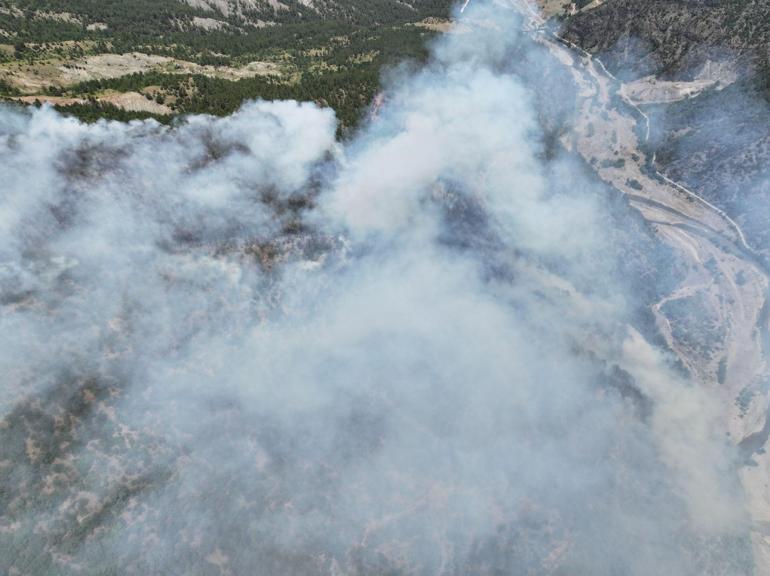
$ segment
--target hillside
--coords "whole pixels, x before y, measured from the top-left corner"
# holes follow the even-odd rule
[[[708,0],[609,0],[593,8],[582,11],[566,19],[563,32],[566,37],[592,53],[601,54],[606,65],[612,70],[631,78],[653,74],[667,78],[690,78],[707,62],[730,62],[757,67],[768,58],[768,47],[770,43],[770,2],[766,0],[730,0],[719,2]]]
[[[164,122],[181,113],[227,114],[237,109],[246,98],[291,98],[315,101],[335,108],[344,126],[353,126],[375,94],[383,68],[404,60],[425,58],[425,44],[449,13],[450,0],[416,0],[410,4],[393,0],[360,1],[356,0],[323,1],[187,0],[74,1],[65,3],[47,0],[0,0],[0,55],[0,96],[30,103],[48,101],[87,120],[105,116],[120,119],[153,116]]]
[[[359,0],[141,0],[118,1],[77,0],[65,2],[58,0],[3,0],[0,4],[1,26],[7,37],[13,37],[23,41],[52,41],[64,39],[138,38],[163,40],[162,35],[179,33],[196,29],[246,32],[251,28],[262,28],[275,25],[287,25],[317,21],[336,21],[365,25],[416,21],[425,17],[445,14],[448,2],[441,0],[413,0],[409,2],[399,2],[395,0],[374,0],[366,2]]]

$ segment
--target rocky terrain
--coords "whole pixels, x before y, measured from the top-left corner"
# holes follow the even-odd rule
[[[397,2],[393,0],[375,0],[368,2],[352,0],[132,0],[128,2],[106,1],[97,4],[86,0],[75,0],[62,7],[60,3],[43,0],[3,0],[1,5],[4,25],[2,36],[12,37],[22,29],[43,28],[45,23],[58,23],[60,35],[79,27],[85,32],[118,34],[126,23],[139,25],[144,22],[148,29],[183,30],[198,28],[202,30],[223,29],[233,31],[240,29],[288,24],[317,19],[369,23],[384,23],[398,20],[413,21],[417,16],[446,10],[447,3],[440,0],[413,0],[409,2]]]

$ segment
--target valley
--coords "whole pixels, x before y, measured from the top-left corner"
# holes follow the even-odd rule
[[[575,130],[562,143],[581,155],[594,169],[600,178],[628,198],[629,204],[638,210],[663,242],[675,249],[689,270],[685,281],[653,306],[656,323],[667,344],[696,383],[709,389],[723,405],[723,427],[736,447],[766,428],[770,400],[767,339],[770,279],[766,254],[751,246],[740,226],[724,211],[657,170],[654,154],[650,157],[647,142],[650,136],[650,117],[640,109],[639,81],[631,84],[620,82],[599,60],[549,29],[535,8],[526,0],[509,0],[510,6],[526,16],[530,32],[552,52],[554,59],[569,68],[580,92]],[[770,474],[770,457],[757,446],[740,472],[753,522],[752,542],[759,572],[770,572],[770,494],[766,481]],[[667,89],[668,98],[689,98],[706,89],[714,89],[717,81]],[[671,89],[680,91],[671,97]]]

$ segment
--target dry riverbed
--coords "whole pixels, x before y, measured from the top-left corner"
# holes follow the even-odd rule
[[[628,197],[629,204],[638,210],[663,242],[673,247],[689,272],[676,288],[652,307],[658,328],[671,350],[696,381],[721,400],[724,431],[736,445],[744,460],[739,470],[752,520],[752,539],[757,573],[770,573],[770,457],[764,449],[770,436],[767,414],[770,403],[767,343],[762,342],[768,328],[765,310],[770,282],[765,264],[747,244],[742,231],[724,212],[699,198],[697,194],[653,171],[641,146],[638,124],[647,120],[640,109],[632,110],[636,103],[669,102],[695,96],[704,90],[724,87],[736,79],[729,69],[708,66],[691,82],[663,82],[649,77],[624,85],[611,78],[596,59],[568,48],[538,27],[545,21],[525,0],[510,0],[511,6],[521,11],[529,20],[532,33],[572,75],[579,91],[578,113],[573,132],[562,140],[565,146],[581,155],[604,181]],[[630,105],[619,108],[611,96],[616,93]]]

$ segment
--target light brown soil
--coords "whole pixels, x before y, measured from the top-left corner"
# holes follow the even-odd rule
[[[98,97],[97,101],[111,104],[128,111],[148,112],[154,114],[167,115],[174,113],[167,105],[158,103],[154,100],[147,99],[144,95],[137,92],[129,92],[125,93],[115,92],[111,92]],[[23,102],[29,104],[33,104],[37,101],[54,105],[65,106],[76,104],[84,104],[88,100],[81,98],[60,97],[52,96],[37,96],[31,95],[16,98],[17,101]]]
[[[98,98],[99,101],[109,103],[126,110],[133,111],[149,112],[155,114],[168,115],[174,113],[167,105],[158,103],[154,100],[148,100],[144,95],[137,92],[120,93],[116,92],[114,93],[106,94]]]
[[[81,104],[86,102],[86,99],[76,98],[59,97],[49,96],[24,96],[15,99],[18,101],[29,104],[33,104],[37,101],[54,105],[61,105],[65,106],[75,104]]]
[[[429,30],[445,33],[450,31],[454,25],[452,20],[434,17],[430,17],[414,24],[415,26]]]
[[[70,62],[59,60],[40,61],[31,65],[24,63],[9,63],[0,66],[0,78],[7,81],[26,94],[37,94],[49,86],[67,87],[87,80],[116,78],[129,74],[154,71],[175,74],[197,74],[234,80],[263,75],[278,75],[282,73],[278,65],[270,62],[253,62],[241,67],[207,66],[163,56],[150,55],[141,53],[130,53],[126,54],[105,54],[93,55]]]

